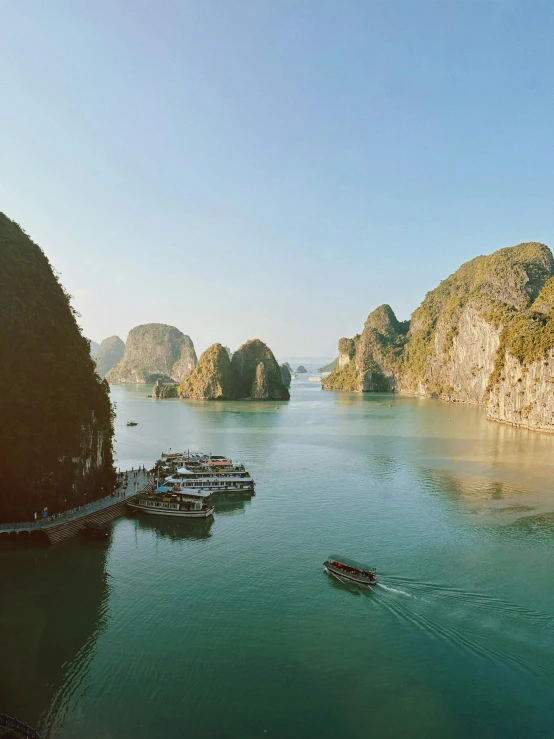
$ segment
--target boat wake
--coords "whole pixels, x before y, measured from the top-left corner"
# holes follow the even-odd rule
[[[403,590],[402,590],[388,586],[381,582],[377,582],[377,586],[386,590],[390,592],[396,593],[402,595],[406,597],[412,598],[417,597]]]
[[[510,622],[530,621],[533,625],[531,640],[540,650],[540,644],[536,644],[537,626],[544,626],[549,633],[554,623],[554,618],[548,614],[533,612],[515,604],[480,593],[474,593],[429,583],[420,583],[397,577],[386,577],[396,585],[404,585],[407,590],[380,582],[374,592],[374,602],[386,610],[400,621],[415,627],[430,637],[442,640],[475,656],[517,667],[543,677],[551,674],[551,670],[535,662],[531,664],[513,649],[513,642],[505,649],[491,639],[491,632],[502,633],[503,640],[510,639]],[[408,591],[415,590],[415,594]]]

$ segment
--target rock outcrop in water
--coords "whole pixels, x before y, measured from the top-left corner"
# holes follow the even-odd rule
[[[111,336],[102,341],[94,357],[97,373],[103,378],[117,364],[121,361],[124,355],[125,345],[123,341],[117,336]]]
[[[0,521],[30,520],[46,506],[50,514],[80,503],[101,497],[111,491],[114,480],[112,449],[113,430],[108,386],[96,375],[88,340],[83,337],[77,324],[67,294],[57,280],[44,253],[15,223],[0,212],[0,339],[2,350],[0,376],[4,390],[0,402],[0,476],[2,483],[0,494]]]
[[[234,354],[231,363],[231,369],[233,397],[240,399],[279,400],[288,400],[290,396],[288,388],[283,384],[281,370],[272,352],[267,345],[258,339],[246,341]]]
[[[298,374],[302,374],[307,373],[307,369],[302,365],[299,365],[296,370],[297,375]]]
[[[288,367],[286,362],[285,364],[280,365],[282,381],[286,388],[290,388],[291,382],[291,372]]]
[[[211,346],[203,353],[196,367],[183,380],[178,389],[178,395],[183,398],[203,400],[252,399],[265,400],[289,399],[289,392],[283,381],[281,371],[271,350],[262,342],[256,339],[247,342],[236,351],[231,361],[225,347],[218,343]]]
[[[202,354],[198,363],[191,373],[184,378],[178,390],[180,397],[194,399],[230,399],[233,395],[231,377],[231,362],[227,348],[216,342]]]
[[[164,381],[158,378],[156,381],[152,391],[152,397],[159,399],[179,398],[179,387],[178,383]]]
[[[338,367],[322,383],[325,389],[367,391],[390,391],[486,405],[488,418],[534,429],[554,431],[554,259],[548,247],[537,243],[526,243],[471,260],[429,293],[408,324],[398,322],[389,306],[381,306],[369,316],[362,334],[353,339],[340,339]]]
[[[137,326],[129,332],[122,360],[107,373],[106,378],[111,384],[124,383],[139,383],[154,382],[158,379],[172,380],[180,383],[183,379],[196,365],[197,359],[193,344],[189,336],[185,335],[175,327],[154,323]]]

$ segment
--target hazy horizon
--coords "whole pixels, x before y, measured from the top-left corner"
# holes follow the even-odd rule
[[[249,338],[260,337],[279,356],[335,356],[338,338],[359,333],[368,314],[381,303],[389,303],[400,320],[408,319],[426,294],[468,259],[528,240],[552,244],[552,121],[554,108],[551,34],[554,6],[546,2],[438,0],[334,3],[241,2],[131,4],[127,2],[77,5],[55,0],[46,5],[34,1],[3,4],[0,31],[0,79],[2,83],[0,210],[19,223],[47,255],[81,315],[83,334],[97,342],[115,333],[125,340],[133,325],[165,322],[190,335],[199,353],[216,340],[234,349]]]

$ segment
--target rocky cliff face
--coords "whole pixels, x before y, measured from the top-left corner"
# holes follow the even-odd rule
[[[253,398],[263,400],[288,400],[290,395],[282,380],[281,370],[274,356],[269,347],[258,339],[254,339],[243,344],[233,355],[231,363],[231,370],[233,393],[234,398]]]
[[[125,345],[123,341],[117,336],[111,336],[102,341],[94,357],[97,372],[102,378],[117,364],[121,361],[124,355]]]
[[[231,362],[227,349],[217,342],[211,346],[202,354],[198,363],[191,373],[184,378],[178,390],[180,397],[195,399],[227,399],[233,396],[231,377]]]
[[[162,324],[147,324],[135,327],[129,333],[125,348],[123,359],[107,373],[106,378],[110,383],[145,383],[161,377],[180,382],[195,367],[197,360],[193,344],[189,336],[185,335],[175,327]]]
[[[553,366],[554,342],[554,260],[549,249],[542,244],[526,243],[471,260],[429,293],[408,324],[399,324],[389,306],[382,306],[369,316],[362,334],[358,337],[340,340],[338,368],[323,381],[324,388],[361,391],[386,390],[486,405],[488,418],[536,429],[554,431]]]
[[[3,349],[0,376],[3,388],[10,388],[0,399],[0,476],[2,483],[0,494],[0,521],[29,520],[46,506],[51,514],[71,506],[103,496],[109,492],[114,481],[112,450],[113,431],[108,386],[96,375],[88,340],[83,337],[78,327],[67,295],[57,280],[45,255],[16,224],[0,213],[0,343]]]
[[[178,389],[179,397],[202,400],[251,399],[265,400],[289,398],[289,392],[282,379],[281,369],[277,363],[271,350],[260,340],[252,340],[240,347],[234,354],[231,361],[225,347],[217,343],[208,348],[202,355],[195,369],[184,378]]]
[[[90,340],[90,352],[91,356],[95,357],[99,349],[99,345],[96,341]]]
[[[407,325],[398,321],[389,305],[382,305],[368,316],[362,334],[351,339],[343,338],[339,341],[339,356],[336,368],[321,384],[327,389],[350,390],[366,392],[393,391],[397,389],[399,378],[398,365],[406,339]]]
[[[282,381],[286,388],[290,388],[291,382],[291,372],[287,363],[280,365]]]

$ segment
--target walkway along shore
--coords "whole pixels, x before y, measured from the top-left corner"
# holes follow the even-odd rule
[[[29,739],[42,739],[41,735],[37,731],[37,730],[29,726],[23,722],[6,714],[0,713],[0,727],[11,729],[19,733],[20,735]]]
[[[128,488],[119,487],[113,494],[80,507],[54,516],[39,519],[35,521],[0,524],[0,542],[4,541],[45,540],[52,544],[77,536],[84,521],[88,521],[99,524],[106,524],[126,514],[129,510],[126,505],[127,501],[132,500],[142,493],[154,489],[155,479],[144,472],[128,471]]]

